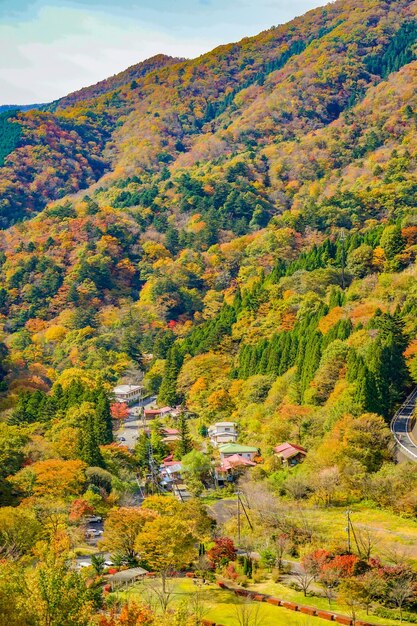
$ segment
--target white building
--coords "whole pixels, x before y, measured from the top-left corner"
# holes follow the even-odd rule
[[[138,385],[121,384],[117,386],[113,389],[113,393],[116,401],[121,403],[132,404],[138,401],[142,397],[143,393],[143,387]]]
[[[218,422],[208,427],[208,434],[211,442],[213,446],[216,446],[227,443],[236,443],[238,434],[237,433],[237,428],[236,423],[232,422]]]

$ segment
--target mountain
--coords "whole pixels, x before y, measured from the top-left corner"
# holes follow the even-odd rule
[[[130,361],[142,363],[142,354],[153,354],[148,377],[150,388],[167,404],[185,399],[205,415],[210,394],[224,391],[225,417],[233,411],[230,384],[254,375],[265,377],[266,390],[276,376],[293,376],[294,404],[325,406],[341,393],[352,412],[358,403],[387,417],[416,374],[414,267],[417,241],[416,128],[417,111],[416,86],[417,1],[357,1],[336,2],[240,42],[222,46],[192,61],[160,56],[55,103],[51,110],[4,113],[0,120],[3,125],[0,178],[2,223],[0,311],[16,377],[38,375],[46,386],[67,368],[78,367],[112,377]],[[378,329],[385,323],[397,350],[394,369],[381,374],[382,361],[374,362],[371,350],[388,350]],[[195,400],[193,375],[182,372],[188,358],[217,369]],[[349,367],[359,369],[364,387],[354,388]],[[338,369],[329,374],[332,350],[337,350]],[[389,398],[383,393],[380,378],[390,392]],[[208,365],[213,351],[220,356]]]
[[[14,104],[10,105],[4,104],[6,105],[0,105],[0,113],[2,113],[8,111],[26,111],[34,109],[38,109],[42,108],[46,106],[46,104],[36,104],[20,105]]]
[[[193,601],[166,609],[165,576],[173,570],[219,573],[259,595],[259,580],[272,594],[282,558],[301,558],[298,583],[306,595],[313,578],[338,614],[349,612],[354,618],[416,623],[415,519],[417,508],[417,464],[404,462],[394,444],[389,422],[417,382],[417,0],[338,0],[283,25],[216,49],[191,61],[158,57],[38,110],[0,112],[0,538],[0,611],[13,624],[45,623],[46,613],[57,624],[123,624],[128,618],[154,624],[199,622],[201,613],[230,625],[240,614],[225,586],[223,607],[208,585],[210,606]],[[138,565],[138,555],[162,581],[157,616],[140,593],[128,607],[104,601],[100,558],[78,574],[74,555],[85,549],[83,539],[101,517],[104,521],[99,549],[108,549],[115,564]],[[125,405],[112,403],[115,384],[136,385],[141,380],[148,405],[182,407],[138,430],[133,421],[114,425],[130,413]],[[238,453],[221,464],[219,451],[209,443],[209,427],[217,422],[234,422],[239,442],[254,462],[240,461]],[[170,454],[188,491],[195,497],[185,503],[167,495],[166,463]],[[282,576],[276,593],[283,599],[295,599]],[[303,452],[290,460],[277,456],[283,445]],[[259,560],[237,558],[233,541]],[[414,392],[403,411],[411,420]],[[238,489],[236,517],[230,499]],[[215,531],[206,510],[218,520]]]
[[[307,133],[330,125],[364,96],[368,89],[414,58],[413,46],[416,38],[413,1],[394,3],[373,2],[358,7],[356,2],[337,3],[309,12],[306,16],[237,43],[223,46],[195,60],[182,62],[162,56],[152,59],[108,80],[64,98],[51,107],[54,111],[20,113],[8,121],[8,126],[17,125],[22,129],[19,144],[11,143],[5,164],[0,173],[2,196],[0,208],[3,226],[39,211],[50,201],[87,187],[108,172],[116,172],[114,179],[140,173],[157,174],[169,163],[172,170],[204,160],[208,162],[253,150],[257,153],[285,141],[295,142]],[[22,190],[20,179],[28,183]]]
[[[185,59],[176,58],[161,54],[159,54],[144,61],[131,66],[125,70],[93,85],[81,89],[55,101],[48,105],[49,110],[54,111],[58,108],[64,108],[83,101],[88,101],[102,95],[118,89],[142,77],[155,70],[178,63]]]

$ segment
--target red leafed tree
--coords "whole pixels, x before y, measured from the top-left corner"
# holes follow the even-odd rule
[[[326,550],[322,549],[318,549],[302,558],[302,564],[305,570],[309,573],[313,574],[316,579],[321,573],[323,566],[327,563],[332,559],[331,553]]]
[[[76,499],[72,502],[69,515],[69,519],[74,522],[79,521],[83,516],[87,515],[91,515],[94,511],[91,505],[84,499],[80,498],[81,499]]]
[[[126,403],[120,403],[116,402],[116,403],[111,404],[110,408],[111,410],[111,414],[112,418],[118,420],[122,420],[126,419],[129,415],[129,409]]]
[[[332,560],[324,564],[321,571],[332,570],[337,571],[340,578],[347,578],[352,576],[354,572],[355,566],[359,559],[356,555],[336,555]]]
[[[215,545],[208,551],[207,556],[210,562],[215,566],[220,565],[225,565],[230,561],[235,560],[237,552],[232,539],[225,537],[221,537],[215,540]]]

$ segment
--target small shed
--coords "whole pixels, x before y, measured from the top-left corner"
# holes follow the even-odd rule
[[[112,590],[131,584],[137,580],[144,577],[148,573],[145,569],[140,567],[136,567],[120,571],[114,574],[110,574],[105,576],[106,581],[111,585]]]

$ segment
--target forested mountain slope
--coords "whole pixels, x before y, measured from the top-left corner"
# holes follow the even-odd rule
[[[47,390],[57,380],[65,385],[77,378],[110,387],[128,367],[144,367],[147,387],[165,403],[185,402],[205,422],[220,417],[237,419],[262,447],[284,438],[301,438],[314,448],[345,416],[371,412],[388,418],[417,375],[415,254],[417,249],[416,180],[416,1],[337,2],[236,44],[221,47],[190,62],[158,58],[148,64],[146,74],[120,87],[120,76],[106,83],[119,88],[82,102],[63,99],[55,111],[34,111],[1,118],[9,142],[2,145],[4,164],[0,171],[4,225],[34,213],[41,213],[4,230],[0,244],[0,312],[7,355],[3,355],[7,405],[15,403],[20,387]]]
[[[144,61],[131,66],[125,70],[93,85],[81,89],[55,101],[46,107],[52,111],[70,106],[83,101],[90,101],[96,97],[118,89],[131,83],[155,70],[178,63],[184,59],[171,57],[163,54],[159,54]]]
[[[167,482],[155,474],[169,452],[183,464],[182,477],[191,493],[221,497],[235,490],[239,470],[219,495],[212,468],[221,473],[220,456],[207,439],[208,425],[224,420],[236,422],[238,442],[259,451],[243,482],[252,501],[249,515],[216,528],[216,541],[227,546],[234,535],[248,553],[261,553],[260,570],[269,581],[271,565],[299,556],[309,580],[323,587],[327,600],[387,617],[415,620],[417,575],[406,558],[415,558],[417,465],[397,465],[388,421],[417,380],[417,0],[340,0],[288,23],[188,61],[157,57],[40,110],[0,113],[0,611],[15,625],[43,623],[54,614],[53,624],[121,624],[110,596],[103,600],[101,557],[77,574],[73,557],[85,550],[85,527],[99,516],[105,520],[100,546],[122,567],[141,565],[163,576],[186,567],[206,568],[203,551],[212,544],[213,528],[202,501],[181,502],[157,494],[137,508],[138,486],[152,493]],[[114,424],[128,414],[125,405],[111,405],[115,383],[136,383],[143,371],[145,389],[161,406],[182,404],[187,410],[177,418],[156,419],[129,449]],[[296,467],[283,465],[273,448],[286,441],[303,447],[303,462]],[[357,533],[346,554],[346,506],[362,516]],[[236,579],[239,562],[224,568],[221,550],[216,573]],[[178,442],[168,441],[162,428],[178,428]],[[180,561],[160,562],[167,553],[182,556]]]
[[[151,176],[169,164],[172,170],[198,162],[225,161],[237,152],[259,152],[265,147],[286,140],[294,140],[307,132],[330,124],[365,94],[367,88],[412,59],[416,32],[414,20],[416,3],[406,0],[399,2],[369,2],[359,7],[356,2],[335,3],[238,43],[221,47],[195,60],[178,63],[161,56],[133,68],[138,79],[132,84],[130,70],[98,85],[61,100],[55,113],[41,112],[20,113],[8,123],[22,127],[18,148],[13,141],[0,174],[3,226],[39,210],[49,201],[86,187],[108,170],[114,172],[113,180],[129,175],[141,173]]]
[[[388,2],[374,1],[358,6],[357,2],[338,2],[236,44],[225,45],[193,61],[180,62],[161,55],[97,85],[58,101],[56,112],[3,113],[1,191],[4,224],[41,209],[50,200],[89,185],[109,172],[85,199],[65,200],[46,209],[41,216],[4,232],[2,305],[7,330],[18,330],[32,318],[43,318],[46,324],[64,310],[98,312],[102,306],[122,306],[128,298],[149,300],[157,319],[187,324],[205,314],[207,292],[221,303],[225,289],[236,289],[236,279],[242,288],[253,272],[242,278],[243,267],[255,263],[269,273],[278,261],[291,262],[303,251],[335,234],[335,228],[372,229],[371,219],[403,220],[412,230],[415,201],[415,81],[416,1]],[[236,249],[232,266],[220,260],[231,247]],[[413,260],[412,244],[407,259]]]

